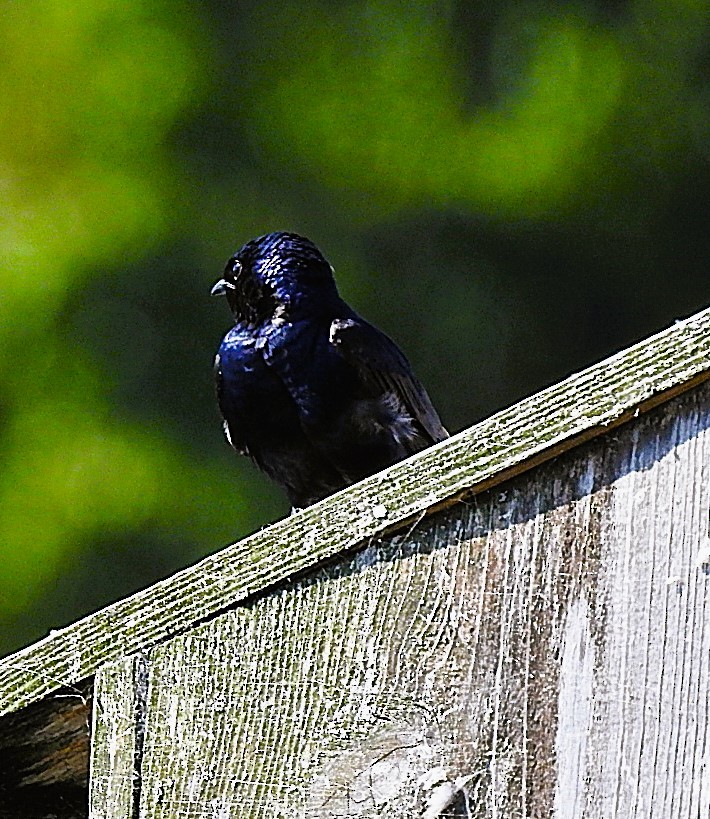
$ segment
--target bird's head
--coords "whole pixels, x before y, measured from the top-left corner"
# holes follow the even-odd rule
[[[332,268],[314,244],[308,239],[297,234],[282,231],[270,233],[247,242],[228,260],[223,277],[212,288],[211,295],[225,295],[236,319],[255,324],[274,316],[277,311],[287,314],[291,310],[312,306],[322,300],[337,297]]]

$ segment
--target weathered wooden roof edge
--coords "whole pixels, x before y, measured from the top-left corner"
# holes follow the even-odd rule
[[[282,521],[278,522],[148,588],[57,631],[0,662],[0,716],[15,710],[92,674],[99,665],[163,641],[183,631],[195,623],[367,539],[396,528],[466,494],[481,491],[606,430],[710,377],[710,308],[540,392],[421,453]]]

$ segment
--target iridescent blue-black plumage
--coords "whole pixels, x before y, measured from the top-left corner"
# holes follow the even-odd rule
[[[330,266],[313,243],[293,233],[277,232],[249,241],[228,261],[223,278],[212,289],[214,295],[225,295],[236,323],[223,339],[215,363],[218,398],[227,439],[237,451],[250,457],[262,470],[285,489],[293,507],[305,507],[448,436],[430,400],[399,348],[385,335],[357,315],[338,295]]]

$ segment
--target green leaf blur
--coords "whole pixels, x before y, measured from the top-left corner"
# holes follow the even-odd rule
[[[380,0],[345,2],[131,2],[27,0],[6,5],[0,20],[0,181],[3,197],[0,256],[0,654],[185,565],[287,512],[286,502],[263,478],[229,451],[221,437],[211,380],[211,358],[230,321],[225,306],[207,295],[225,260],[243,241],[267,230],[292,228],[312,237],[335,265],[342,292],[355,307],[401,342],[452,430],[463,426],[707,304],[710,233],[706,227],[710,189],[710,4],[696,0],[465,3]]]

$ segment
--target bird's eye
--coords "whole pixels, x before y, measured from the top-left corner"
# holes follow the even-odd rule
[[[238,277],[242,269],[242,264],[238,258],[234,257],[229,260],[226,266],[225,273],[235,279]]]

